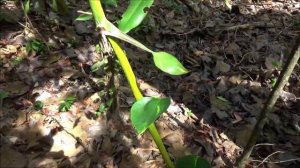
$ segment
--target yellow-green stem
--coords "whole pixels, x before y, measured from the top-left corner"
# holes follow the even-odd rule
[[[164,145],[160,136],[154,123],[152,123],[148,128],[149,132],[151,133],[152,137],[154,140],[160,151],[162,156],[168,167],[169,168],[175,168],[175,167],[169,156],[169,155]]]
[[[94,16],[96,24],[100,24],[106,20],[105,14],[102,7],[101,2],[100,0],[89,0],[89,3],[92,10],[92,12]]]
[[[125,74],[126,78],[128,81],[133,93],[136,100],[139,100],[143,98],[143,97],[137,85],[135,76],[130,64],[124,52],[117,42],[113,39],[110,37],[109,36],[109,41],[112,46],[117,57],[120,62],[122,68]]]
[[[143,98],[143,97],[137,85],[135,76],[133,72],[129,62],[124,52],[117,42],[112,38],[108,38],[114,50],[122,68],[129,83],[134,95],[137,101],[138,100],[139,100]],[[168,167],[169,168],[173,168],[175,167],[169,156],[169,155],[166,149],[158,132],[154,123],[152,123],[149,127],[148,129],[152,136],[162,155],[162,156],[166,163]]]

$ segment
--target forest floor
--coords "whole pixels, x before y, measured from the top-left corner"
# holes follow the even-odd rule
[[[130,123],[129,110],[135,99],[119,66],[104,63],[106,58],[98,44],[99,37],[95,29],[93,21],[74,21],[80,14],[77,10],[86,11],[90,10],[87,2],[70,0],[70,10],[66,16],[61,17],[47,6],[43,6],[34,12],[29,13],[28,18],[24,17],[20,5],[5,0],[1,6],[2,17],[0,20],[0,168],[17,167],[51,167],[144,168],[165,167],[163,160],[149,133],[138,135]],[[122,43],[138,79],[139,87],[145,96],[171,97],[172,101],[171,106],[156,122],[158,129],[173,160],[188,154],[198,155],[208,160],[214,168],[232,167],[244,147],[262,108],[286,60],[295,38],[300,32],[300,3],[293,0],[272,0],[257,2],[241,2],[232,6],[231,12],[222,0],[217,2],[203,0],[191,4],[189,0],[162,0],[155,2],[144,22],[129,34],[154,50],[165,50],[175,55],[191,73],[181,76],[170,76],[156,69],[150,55],[128,44]],[[253,151],[247,167],[261,167],[276,168],[285,167],[293,168],[300,167],[300,68],[298,63],[273,112],[268,117],[268,121]],[[127,4],[120,0],[117,7],[106,7],[108,20],[115,21],[119,19]],[[104,64],[96,71],[92,71],[96,58]]]

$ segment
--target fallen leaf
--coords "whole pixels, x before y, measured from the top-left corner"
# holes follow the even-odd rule
[[[224,73],[228,72],[230,69],[230,65],[224,62],[225,61],[217,60],[216,63],[215,70],[214,70],[217,74],[219,72]]]

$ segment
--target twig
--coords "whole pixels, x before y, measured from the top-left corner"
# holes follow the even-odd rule
[[[275,152],[274,152],[269,155],[261,161],[261,163],[256,166],[258,167],[264,163],[272,156],[278,153],[285,153],[282,151],[277,151]]]
[[[262,146],[272,146],[276,144],[266,143],[262,143],[260,144],[256,144],[255,147]]]
[[[80,10],[79,10],[76,12],[83,14],[92,15],[92,13],[91,12],[87,12]]]
[[[278,80],[261,112],[261,113],[249,140],[242,154],[238,159],[236,163],[239,168],[243,168],[251,153],[255,145],[257,139],[262,131],[267,119],[267,116],[273,108],[281,92],[288,81],[289,78],[299,59],[300,55],[300,34],[299,34],[289,55],[289,57],[278,79]]]
[[[250,23],[237,25],[229,27],[227,27],[219,31],[234,31],[240,29],[246,29],[261,28],[269,28],[274,27],[276,26],[272,23],[260,22],[253,22],[255,23]]]
[[[296,161],[300,161],[300,158],[293,158],[295,159],[290,159],[279,161],[273,161],[275,162],[271,161],[267,161],[264,163],[271,163],[275,164],[289,162]],[[252,160],[252,162],[263,162],[260,160]]]

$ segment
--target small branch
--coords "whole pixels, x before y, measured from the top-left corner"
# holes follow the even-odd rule
[[[253,130],[250,138],[242,154],[238,159],[236,163],[239,168],[243,168],[251,153],[255,145],[257,139],[262,131],[264,126],[267,119],[267,116],[271,111],[282,91],[284,86],[285,86],[288,81],[290,76],[298,61],[300,56],[300,34],[299,34],[289,55],[289,57],[279,77],[277,82],[270,95],[269,98],[263,108],[254,129]]]
[[[283,163],[295,161],[300,161],[300,158],[293,158],[295,159],[290,159],[279,161],[273,161],[275,162],[271,161],[267,161],[264,163],[273,163],[274,164]],[[252,162],[263,162],[260,160],[252,160]]]
[[[87,12],[80,10],[79,10],[76,12],[83,14],[92,15],[92,13],[91,12]]]
[[[284,153],[281,151],[278,151],[274,152],[269,155],[264,159],[262,161],[259,165],[256,166],[258,167],[264,163],[267,162],[268,159],[272,156],[278,153]]]

